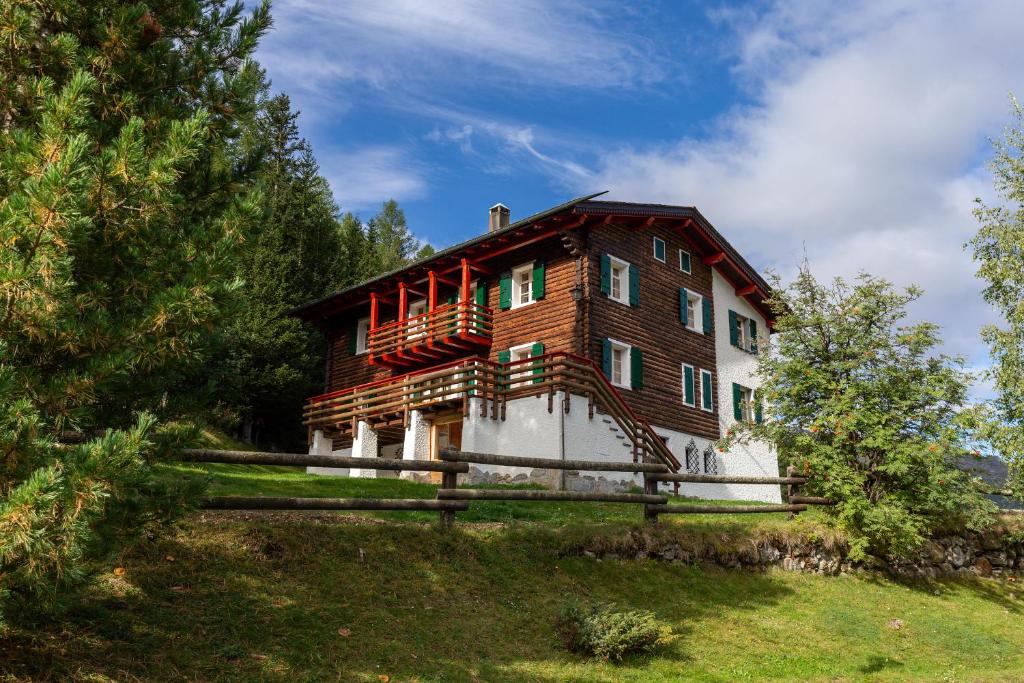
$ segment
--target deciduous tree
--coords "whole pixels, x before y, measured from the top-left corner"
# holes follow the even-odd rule
[[[830,284],[819,283],[805,266],[788,288],[777,280],[771,305],[777,321],[771,344],[762,346],[759,361],[764,422],[735,427],[725,441],[750,438],[763,439],[777,448],[780,458],[810,477],[811,490],[838,502],[827,512],[851,535],[853,555],[906,556],[943,525],[981,527],[988,523],[993,506],[978,493],[973,480],[955,466],[965,451],[968,436],[960,419],[971,380],[961,359],[935,353],[940,340],[937,326],[929,322],[906,323],[906,306],[921,295],[916,286],[899,292],[887,281],[862,273],[853,284],[838,278]]]

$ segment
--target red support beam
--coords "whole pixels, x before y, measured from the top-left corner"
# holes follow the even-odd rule
[[[735,292],[737,296],[749,296],[757,291],[757,286],[752,284],[745,287],[736,289]]]
[[[469,291],[470,287],[471,277],[469,262],[467,259],[463,258],[461,261],[461,294],[460,301],[464,303],[471,301],[471,296]]]
[[[723,252],[718,252],[704,258],[703,261],[706,265],[713,265],[717,264],[721,262],[726,258],[726,254]]]
[[[428,311],[434,311],[437,306],[437,277],[435,272],[431,270],[428,273]]]
[[[407,319],[408,309],[408,286],[403,282],[399,282],[398,286],[399,290],[398,309],[398,315],[397,320],[401,322]]]

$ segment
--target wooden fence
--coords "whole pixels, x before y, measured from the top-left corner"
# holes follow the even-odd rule
[[[456,512],[468,510],[472,500],[601,502],[643,505],[644,518],[654,523],[661,514],[720,514],[785,512],[796,514],[813,505],[831,505],[835,503],[824,498],[800,495],[800,489],[808,480],[789,469],[785,477],[767,477],[681,474],[672,472],[663,463],[574,460],[512,456],[449,450],[441,452],[441,460],[411,460],[299,454],[190,449],[182,452],[182,461],[217,463],[355,468],[394,471],[442,472],[442,480],[435,499],[321,498],[245,496],[223,496],[204,499],[199,506],[205,509],[324,510],[416,510],[439,511],[442,526],[451,526]],[[643,475],[643,493],[589,492],[516,489],[491,489],[457,488],[457,474],[468,473],[470,464],[541,469],[616,472]],[[669,504],[667,495],[658,493],[657,487],[660,482],[786,485],[786,504],[743,505]]]

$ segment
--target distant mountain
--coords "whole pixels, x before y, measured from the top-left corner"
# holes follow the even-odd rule
[[[970,456],[963,456],[958,463],[960,468],[978,477],[988,484],[997,489],[1004,487],[1008,476],[1008,469],[1006,463],[1000,458],[993,456],[984,456],[980,457]],[[990,495],[989,498],[1002,508],[1017,509],[1024,509],[1024,504],[1002,496]]]

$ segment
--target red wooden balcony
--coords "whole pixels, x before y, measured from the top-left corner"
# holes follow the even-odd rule
[[[489,307],[469,301],[440,306],[430,312],[389,323],[369,330],[368,341],[371,363],[388,365],[397,367],[415,365],[474,352],[491,344],[493,325],[493,312]]]

